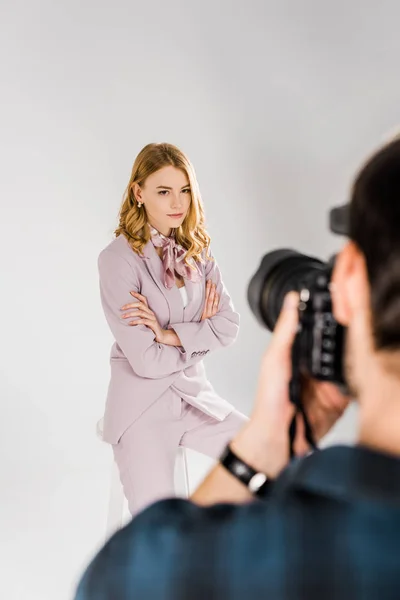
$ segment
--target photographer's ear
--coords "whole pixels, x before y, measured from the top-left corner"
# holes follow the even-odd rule
[[[336,320],[343,326],[348,327],[355,313],[367,306],[368,298],[368,281],[364,257],[354,242],[349,241],[337,256],[332,277],[331,292],[332,298],[333,314]]]

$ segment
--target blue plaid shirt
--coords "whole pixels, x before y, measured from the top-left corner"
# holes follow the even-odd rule
[[[146,509],[106,544],[88,568],[79,585],[76,600],[245,600],[263,598],[274,600],[400,600],[400,460],[365,448],[333,447],[316,453],[294,463],[278,478],[266,500],[242,505],[221,504],[208,507],[200,507],[188,501],[177,499],[163,500]]]

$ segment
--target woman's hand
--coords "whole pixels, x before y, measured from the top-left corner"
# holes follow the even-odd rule
[[[120,310],[127,310],[131,311],[122,315],[122,319],[134,318],[135,320],[128,323],[130,326],[143,325],[147,326],[154,332],[156,341],[160,343],[164,343],[164,340],[168,334],[168,331],[163,329],[160,325],[153,311],[148,306],[147,298],[136,292],[129,292],[138,300],[137,302],[124,305]]]
[[[210,318],[216,315],[218,311],[220,298],[216,291],[216,285],[209,280],[207,280],[206,289],[206,295],[204,308],[201,320],[206,320],[204,319]]]

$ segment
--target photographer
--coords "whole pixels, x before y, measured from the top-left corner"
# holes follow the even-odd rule
[[[326,434],[343,412],[349,400],[333,382],[303,378],[301,404],[307,417],[306,422],[290,400],[289,389],[293,369],[292,346],[299,328],[299,297],[295,291],[287,295],[274,330],[273,338],[262,361],[258,390],[251,418],[230,444],[230,448],[188,501],[175,499],[160,501],[145,510],[107,543],[86,571],[78,589],[77,600],[182,599],[198,600],[259,598],[282,599],[398,599],[400,579],[400,142],[398,138],[377,152],[362,169],[355,182],[350,205],[340,209],[342,224],[335,229],[350,238],[335,260],[330,289],[333,316],[346,330],[344,360],[345,380],[352,396],[358,401],[360,418],[357,447],[333,447],[311,453],[306,434],[308,422],[316,441]],[[297,425],[292,447],[297,458],[291,462],[289,430],[294,416]]]

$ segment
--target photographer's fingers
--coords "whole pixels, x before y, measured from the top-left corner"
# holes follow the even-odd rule
[[[294,415],[295,407],[289,400],[289,384],[292,372],[292,347],[298,324],[297,308],[298,304],[298,293],[291,293],[286,297],[274,330],[272,338],[262,359],[257,397],[253,417],[271,431],[271,435],[278,435],[287,436],[287,427]]]
[[[338,388],[333,384],[326,382],[311,380],[308,386],[306,385],[302,396],[303,405],[307,413],[309,421],[317,441],[321,439],[332,427],[343,414],[349,403],[350,398],[342,394]]]
[[[274,330],[271,342],[268,348],[268,354],[278,362],[290,360],[293,342],[298,329],[298,308],[299,296],[297,292],[290,292],[286,296],[278,319]]]
[[[296,436],[293,445],[293,449],[296,456],[303,456],[310,451],[310,446],[306,440],[305,433],[305,427],[304,420],[302,415],[298,413],[296,416]]]

